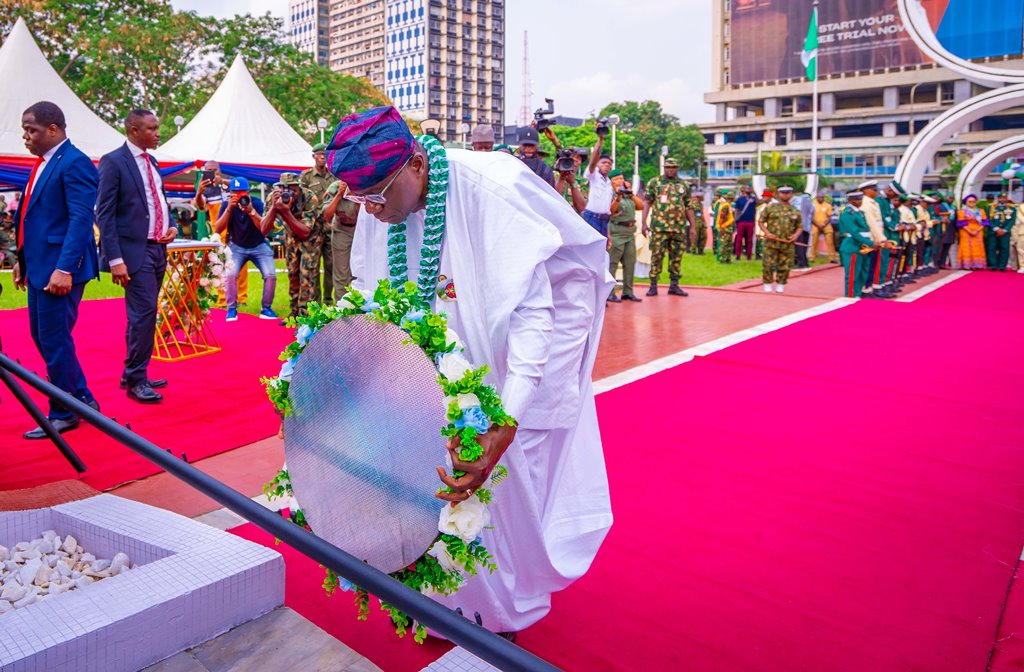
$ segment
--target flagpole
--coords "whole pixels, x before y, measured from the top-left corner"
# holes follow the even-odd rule
[[[813,90],[812,94],[813,100],[812,107],[813,111],[812,116],[812,137],[811,160],[811,172],[817,175],[818,169],[817,155],[818,151],[819,121],[819,97],[818,93],[819,67],[820,58],[815,57],[814,68]],[[818,20],[817,12],[819,0],[814,0],[813,5],[813,14],[816,25]]]

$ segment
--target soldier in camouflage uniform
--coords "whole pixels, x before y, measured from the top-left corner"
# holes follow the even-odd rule
[[[793,187],[783,186],[778,189],[778,202],[768,206],[761,214],[757,225],[765,232],[763,267],[764,292],[771,292],[774,281],[776,293],[783,293],[795,258],[795,243],[802,230],[802,217],[800,211],[790,203],[793,193]]]
[[[689,249],[690,253],[695,254],[704,255],[707,243],[707,222],[705,218],[704,207],[704,194],[694,191],[691,198],[690,204],[690,208],[694,213],[694,222],[692,234],[690,238],[691,245]]]
[[[316,197],[321,206],[326,202],[327,189],[336,179],[329,171],[326,166],[326,143],[319,143],[313,147],[314,167],[307,169],[300,174],[299,180],[302,187],[312,192]],[[320,255],[323,261],[323,270],[322,293],[318,286],[314,300],[325,303],[333,303],[335,293],[333,289],[333,272],[331,238],[331,233],[322,216],[318,214],[317,221],[317,229],[321,232],[322,244]]]
[[[5,261],[13,268],[16,261],[16,240],[14,232],[14,226],[13,215],[5,211],[0,211],[0,268]]]
[[[286,226],[286,262],[289,279],[289,290],[290,316],[306,315],[306,307],[309,302],[317,300],[320,286],[320,256],[323,243],[323,229],[317,225],[321,211],[319,201],[311,190],[302,188],[298,174],[286,171],[274,185],[275,190],[267,210],[268,216],[280,218]],[[309,230],[309,237],[301,241],[281,212],[276,212],[280,208],[285,209]],[[290,204],[284,204],[281,195],[284,190],[291,191]]]
[[[678,177],[678,164],[674,158],[666,158],[664,175],[650,180],[647,185],[642,216],[642,230],[644,235],[650,237],[651,260],[650,285],[647,296],[657,296],[657,285],[664,257],[667,251],[670,280],[669,295],[688,296],[679,286],[681,257],[688,243],[686,235],[687,224],[693,225],[694,214],[690,204],[690,192],[686,183]],[[652,224],[648,227],[648,218],[653,210]]]
[[[734,194],[731,190],[724,190],[715,208],[715,216],[713,224],[713,232],[716,236],[717,244],[715,248],[715,253],[719,263],[731,264],[733,249],[733,239],[736,227],[735,220],[735,214],[733,206]]]

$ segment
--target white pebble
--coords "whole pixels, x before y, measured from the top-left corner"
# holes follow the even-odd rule
[[[47,530],[38,538],[18,543],[11,547],[0,546],[0,615],[29,606],[41,600],[86,587],[96,581],[105,579],[133,568],[128,555],[124,553],[116,553],[113,559],[99,559],[93,554],[86,551],[71,534],[62,539],[54,530]]]

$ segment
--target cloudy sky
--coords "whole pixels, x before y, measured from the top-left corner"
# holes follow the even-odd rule
[[[711,121],[714,111],[701,100],[710,85],[710,49],[711,3],[707,0],[516,0],[506,2],[506,116],[513,121],[522,105],[522,81],[523,31],[528,30],[533,109],[541,106],[545,97],[555,98],[556,112],[568,116],[585,116],[611,101],[655,99],[685,122]],[[288,0],[171,0],[174,7],[222,17],[244,12],[261,13],[269,11],[283,18],[287,12]]]

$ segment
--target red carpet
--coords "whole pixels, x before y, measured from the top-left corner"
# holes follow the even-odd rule
[[[106,415],[113,416],[149,440],[193,461],[263,439],[276,433],[279,424],[258,380],[261,376],[276,372],[276,357],[291,339],[291,331],[244,314],[235,323],[225,323],[223,310],[212,313],[214,331],[222,348],[222,352],[175,363],[152,362],[149,377],[169,380],[161,405],[145,406],[129,400],[118,387],[123,366],[125,317],[123,300],[94,300],[83,302],[75,332],[76,347],[90,386]],[[48,441],[25,442],[20,435],[35,425],[4,387],[0,392],[3,403],[0,419],[0,442],[3,457],[0,466],[0,490],[16,489],[76,477],[75,472]],[[93,487],[102,490],[158,472],[157,467],[85,424],[65,436],[89,468],[81,480]],[[27,309],[0,311],[0,328],[6,353],[45,376],[45,368],[29,335]]]
[[[617,520],[589,574],[555,598],[551,615],[519,636],[519,644],[567,670],[664,670],[851,671],[877,670],[984,671],[996,644],[997,628],[1024,539],[1024,398],[1016,387],[1024,372],[1018,349],[1024,326],[1024,278],[975,274],[912,304],[863,302],[752,340],[599,396],[598,404]],[[382,618],[356,623],[347,597],[323,599],[316,566],[285,549],[289,577],[287,603],[389,671],[417,670],[443,650],[393,641]],[[999,633],[1007,640],[994,659],[1005,669],[1021,669],[1019,634],[1024,630],[1024,600],[1007,607]],[[241,535],[271,544],[258,530],[239,528]]]

